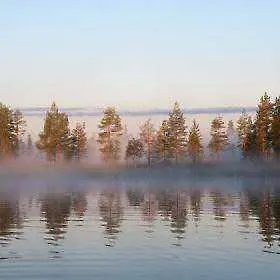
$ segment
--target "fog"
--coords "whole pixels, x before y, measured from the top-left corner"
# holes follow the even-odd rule
[[[145,166],[133,167],[118,166],[110,167],[102,165],[76,164],[50,163],[26,162],[20,160],[7,163],[0,168],[0,192],[19,193],[22,191],[37,192],[60,192],[80,190],[88,190],[104,188],[120,189],[133,188],[151,189],[170,188],[205,188],[210,189],[215,188],[238,191],[244,188],[264,188],[269,187],[276,188],[280,188],[280,165],[273,162],[233,162],[211,163],[203,163],[195,166],[190,164],[166,166],[161,166],[157,165],[149,167]]]

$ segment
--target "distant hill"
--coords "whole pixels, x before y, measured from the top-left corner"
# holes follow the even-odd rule
[[[256,112],[256,107],[216,107],[214,108],[203,108],[183,109],[184,114],[224,114],[237,113],[241,113],[244,108],[247,113]],[[77,107],[73,108],[61,108],[61,111],[65,112],[70,116],[98,116],[102,115],[103,109],[99,108],[88,108]],[[119,114],[123,116],[141,116],[168,115],[170,109],[152,109],[150,110],[119,110]],[[28,107],[26,108],[19,108],[25,116],[44,116],[46,112],[49,108],[47,107]]]

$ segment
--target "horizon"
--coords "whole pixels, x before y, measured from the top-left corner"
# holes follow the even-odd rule
[[[241,113],[244,109],[248,113],[256,112],[258,106],[250,107],[238,107],[230,106],[228,107],[220,107],[198,108],[182,108],[182,112],[185,114],[234,114]],[[98,116],[102,115],[104,108],[94,107],[59,107],[60,110],[65,112],[71,116]],[[133,116],[157,115],[161,115],[168,114],[172,108],[165,108],[143,109],[117,109],[117,110],[120,115]],[[16,108],[23,112],[27,116],[39,116],[45,113],[51,107],[44,107],[24,107],[20,108],[20,107]]]

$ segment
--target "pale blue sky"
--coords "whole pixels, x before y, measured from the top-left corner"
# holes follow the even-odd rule
[[[274,97],[280,93],[280,1],[237,0],[233,1],[180,1],[176,0],[108,1],[50,1],[0,0],[0,100],[13,106],[46,106],[55,99],[60,106],[103,106],[112,104],[120,108],[167,108],[177,99],[185,108],[223,106],[248,106],[255,105],[259,96],[268,89]]]

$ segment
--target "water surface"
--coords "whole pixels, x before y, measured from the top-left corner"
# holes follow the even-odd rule
[[[93,184],[86,187],[60,191],[59,185],[49,189],[35,190],[2,191],[0,197],[0,265],[1,279],[171,279],[263,279],[267,277],[274,280],[279,276],[280,246],[279,238],[280,226],[280,192],[274,187],[244,187],[236,189],[232,188],[191,186],[178,185],[174,186],[158,186],[125,183],[121,184],[111,184],[110,187]]]

